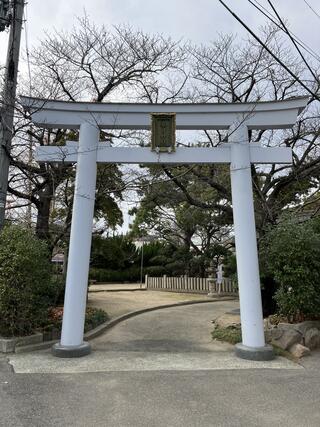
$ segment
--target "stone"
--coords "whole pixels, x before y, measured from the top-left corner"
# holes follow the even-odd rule
[[[216,326],[220,328],[241,328],[241,323],[240,316],[239,314],[235,314],[227,313],[229,314],[225,314],[217,318],[215,321]]]
[[[270,345],[266,345],[262,347],[250,347],[246,346],[241,343],[239,343],[235,345],[235,353],[237,357],[248,360],[263,361],[269,361],[274,359],[275,357],[274,351],[272,346]]]
[[[35,334],[23,337],[1,338],[0,336],[0,352],[5,353],[15,352],[15,349],[22,346],[41,343],[43,340],[43,334],[41,333],[35,333]]]
[[[0,352],[5,353],[9,353],[14,352],[17,340],[17,338],[0,338]]]
[[[306,346],[312,350],[320,347],[320,333],[319,329],[315,328],[311,328],[306,331],[304,339],[305,343]]]
[[[295,330],[299,332],[304,336],[309,329],[315,328],[320,329],[320,321],[303,321],[305,322],[298,323],[293,325]]]
[[[87,342],[83,342],[82,344],[74,346],[65,346],[60,343],[57,343],[53,345],[51,349],[51,353],[55,356],[61,358],[73,358],[82,357],[90,354],[91,352],[91,347],[89,343]]]
[[[39,332],[32,335],[27,336],[23,337],[19,337],[17,340],[16,346],[22,346],[36,344],[43,342],[43,333]]]
[[[295,344],[301,344],[303,340],[302,334],[292,329],[283,330],[282,328],[282,335],[278,338],[273,338],[272,341],[273,344],[285,350],[286,350]]]
[[[274,329],[270,329],[269,332],[271,340],[279,340],[282,336],[284,334],[284,330],[279,328],[272,328]]]
[[[304,346],[301,344],[293,344],[290,348],[289,350],[292,355],[297,358],[299,358],[310,355],[311,353],[310,349],[308,347]]]

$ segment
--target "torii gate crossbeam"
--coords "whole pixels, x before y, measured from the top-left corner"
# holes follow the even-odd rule
[[[253,360],[270,360],[273,356],[272,346],[265,345],[254,212],[251,176],[251,163],[291,163],[291,149],[279,147],[275,148],[264,148],[248,143],[248,129],[275,129],[292,127],[309,100],[305,97],[276,102],[233,104],[125,104],[111,103],[105,104],[64,102],[22,97],[22,104],[31,113],[33,122],[37,125],[48,128],[80,129],[79,146],[71,142],[64,147],[39,147],[36,157],[39,162],[77,162],[77,167],[68,263],[62,333],[60,342],[53,347],[53,354],[59,357],[79,357],[90,353],[90,345],[83,341],[83,336],[93,217],[96,182],[96,174],[97,162],[178,164],[183,163],[230,163],[232,195],[242,335],[242,343],[236,346],[236,354],[240,357]],[[179,148],[173,153],[155,153],[143,148],[114,148],[99,142],[99,129],[150,129],[150,113],[176,112],[177,129],[228,129],[228,143],[216,148]]]

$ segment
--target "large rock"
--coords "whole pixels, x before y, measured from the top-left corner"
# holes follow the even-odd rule
[[[266,331],[266,335],[268,336],[270,341],[275,340],[279,340],[282,336],[284,334],[285,330],[280,328],[274,328]]]
[[[215,320],[215,325],[219,327],[220,328],[241,328],[241,324],[240,315],[238,314],[227,313],[219,317]]]
[[[280,327],[277,331],[277,329],[272,330],[272,338],[271,342],[277,346],[285,350],[289,349],[289,348],[295,344],[302,344],[303,340],[303,335],[298,332],[292,329],[280,329]],[[282,332],[280,336],[280,331]],[[278,334],[276,335],[274,337],[274,334]]]
[[[311,352],[309,348],[304,346],[301,344],[293,344],[290,348],[289,350],[292,355],[297,358],[300,358],[305,356],[310,355]]]
[[[292,324],[292,326],[295,330],[299,332],[304,336],[309,329],[315,328],[320,329],[320,321],[305,321],[300,323],[294,324]],[[278,325],[282,325],[281,323]]]
[[[304,340],[305,342],[306,347],[310,348],[311,350],[320,347],[320,333],[319,329],[315,328],[311,328],[306,331]]]

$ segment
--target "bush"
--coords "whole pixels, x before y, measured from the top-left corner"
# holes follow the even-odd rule
[[[144,270],[144,274],[147,274],[152,277],[161,277],[166,274],[167,276],[169,272],[170,273],[167,268],[159,265],[160,266],[154,266],[146,267]]]
[[[273,277],[278,286],[274,297],[276,301],[279,314],[285,316],[291,321],[299,321],[308,318],[318,317],[320,314],[320,294],[319,290],[320,278],[320,241],[319,220],[311,220],[302,224],[298,223],[292,219],[286,219],[268,232],[262,242],[261,249],[261,264],[264,275]]]
[[[25,335],[30,333],[46,319],[47,315],[47,309],[54,298],[55,293],[52,288],[50,277],[51,268],[48,249],[46,243],[38,239],[33,235],[32,231],[18,226],[10,226],[4,228],[0,236],[0,335],[9,337]],[[53,291],[51,294],[48,290]]]
[[[86,332],[95,328],[101,324],[107,321],[109,318],[108,314],[103,310],[90,307],[87,307],[85,320],[84,331]]]
[[[108,314],[104,310],[90,307],[87,307],[86,309],[84,331],[86,332],[93,329],[103,323],[106,322],[109,318]],[[62,327],[63,313],[63,307],[53,307],[48,312],[48,318],[46,323],[42,329],[47,332],[53,330],[61,332]]]
[[[114,283],[115,282],[134,282],[140,280],[140,267],[132,267],[118,271],[116,270],[112,270],[97,268],[90,268],[89,279],[95,280],[98,282]]]

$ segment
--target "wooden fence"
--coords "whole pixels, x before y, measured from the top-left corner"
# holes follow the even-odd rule
[[[170,277],[166,276],[160,277],[151,277],[147,275],[145,277],[145,284],[147,289],[153,290],[181,292],[200,293],[206,294],[210,293],[215,294],[237,294],[238,292],[236,283],[228,278],[223,278],[220,286],[216,281],[216,279],[212,279],[204,278],[183,276],[179,277]]]

